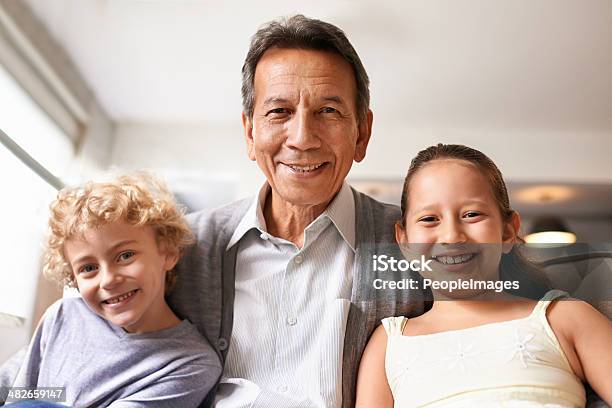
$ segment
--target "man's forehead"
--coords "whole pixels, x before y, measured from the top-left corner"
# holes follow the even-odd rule
[[[273,49],[267,51],[258,64],[255,74],[255,90],[260,102],[283,99],[292,100],[300,99],[305,96],[338,101],[348,98],[353,98],[356,92],[356,86],[351,66],[341,57],[335,54],[321,51],[294,49]]]

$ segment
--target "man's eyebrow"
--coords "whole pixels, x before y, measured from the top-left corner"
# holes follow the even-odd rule
[[[281,103],[285,103],[289,102],[289,100],[285,98],[274,96],[267,98],[263,103],[264,107],[265,106],[272,104]]]
[[[337,96],[326,96],[321,99],[324,101],[331,102],[335,102],[339,104],[343,104],[344,102],[344,101],[341,97]]]

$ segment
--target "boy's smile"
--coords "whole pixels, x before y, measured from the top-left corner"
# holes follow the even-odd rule
[[[144,332],[155,331],[170,327],[178,321],[167,305],[164,298],[166,272],[174,267],[178,256],[171,254],[166,254],[158,244],[152,227],[140,227],[122,222],[116,222],[87,230],[81,239],[72,239],[67,241],[64,248],[66,256],[74,273],[79,291],[87,305],[98,315],[129,332]]]

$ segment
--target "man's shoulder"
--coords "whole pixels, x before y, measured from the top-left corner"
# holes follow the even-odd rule
[[[385,220],[392,220],[393,223],[401,218],[401,209],[397,205],[381,202],[372,197],[371,197],[366,194],[353,189],[355,199],[357,216],[364,214],[364,213],[375,216],[380,220],[380,216]]]
[[[212,209],[206,209],[191,213],[186,215],[187,221],[191,228],[197,236],[203,233],[219,233],[230,230],[233,231],[244,215],[252,202],[251,198],[246,198]]]

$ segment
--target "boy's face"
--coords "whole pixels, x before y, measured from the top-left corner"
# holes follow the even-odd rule
[[[115,325],[123,327],[127,332],[138,333],[158,330],[159,318],[166,307],[164,296],[166,271],[172,269],[178,260],[176,254],[168,254],[157,244],[154,230],[150,226],[139,227],[123,222],[113,222],[85,232],[83,239],[75,239],[67,241],[64,247],[64,253],[73,271],[78,288],[84,300],[94,312]]]

